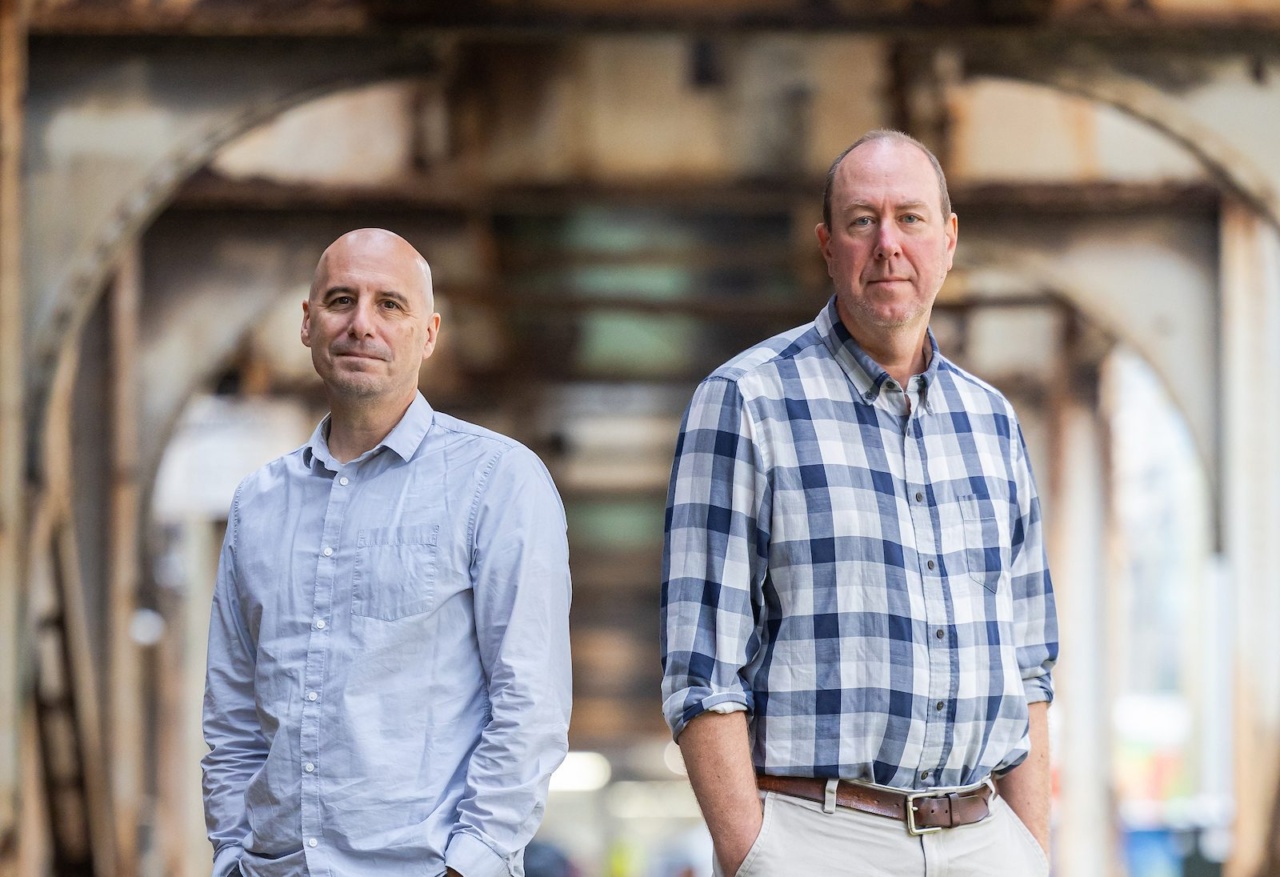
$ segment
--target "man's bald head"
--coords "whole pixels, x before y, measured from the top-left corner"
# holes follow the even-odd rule
[[[378,263],[390,268],[412,266],[408,275],[421,278],[419,291],[424,297],[427,313],[434,312],[434,301],[431,270],[427,261],[408,241],[393,232],[378,228],[363,228],[348,232],[330,244],[322,254],[317,264],[310,290],[310,297],[313,301],[326,290],[332,265],[369,261]],[[404,290],[407,294],[415,290]]]
[[[422,255],[400,236],[382,229],[359,229],[343,235],[325,250],[317,265],[309,297],[303,304],[302,343],[311,349],[313,365],[326,386],[336,423],[353,406],[399,418],[417,391],[420,366],[433,352],[440,324],[440,315],[434,312],[430,269]]]

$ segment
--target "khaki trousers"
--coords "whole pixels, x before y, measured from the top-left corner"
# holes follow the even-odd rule
[[[773,792],[761,793],[764,809],[763,828],[735,877],[798,877],[821,874],[836,877],[1047,877],[1050,871],[1045,854],[1028,829],[1000,796],[991,799],[991,815],[980,822],[914,837],[896,820],[839,807],[827,814],[820,804]],[[716,863],[714,877],[726,877]]]

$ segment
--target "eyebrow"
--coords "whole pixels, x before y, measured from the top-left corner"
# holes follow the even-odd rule
[[[894,210],[928,210],[928,204],[926,201],[918,200],[911,200],[898,203],[894,205]],[[876,209],[876,205],[864,200],[856,200],[845,203],[845,210],[856,209],[865,209],[872,210]]]
[[[321,301],[326,301],[333,296],[339,294],[345,294],[354,295],[358,292],[355,288],[343,285],[335,285],[324,290],[321,297]],[[384,290],[377,290],[374,296],[389,298],[407,306],[409,302],[408,296],[394,289],[388,289]]]

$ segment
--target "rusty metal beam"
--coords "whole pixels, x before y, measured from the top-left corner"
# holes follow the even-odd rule
[[[221,3],[189,3],[180,5],[160,3],[141,4],[133,0],[118,0],[114,2],[76,2],[38,3],[31,15],[31,32],[38,35],[114,36],[163,35],[222,36],[271,36],[302,37],[338,35],[368,29],[368,17],[359,0],[304,4],[263,2],[259,0],[243,0]]]
[[[140,577],[140,492],[138,470],[138,430],[139,426],[138,369],[140,278],[140,261],[136,244],[125,253],[109,290],[111,399],[110,404],[111,481],[108,545],[108,751],[117,861],[116,874],[131,875],[138,871],[138,833],[143,798],[144,752],[147,736],[143,721],[142,678],[139,648],[130,634]]]
[[[419,0],[331,0],[311,3],[286,0],[196,0],[192,2],[138,3],[133,0],[64,0],[37,4],[32,16],[32,30],[38,34],[133,35],[269,35],[300,36],[424,28],[482,32],[504,32],[682,30],[709,32],[761,30],[853,31],[954,36],[957,31],[999,32],[1017,29],[1049,30],[1069,36],[1113,37],[1158,32],[1211,41],[1227,35],[1280,29],[1280,14],[1270,10],[1241,11],[1224,4],[1218,8],[1154,10],[1147,4],[1075,7],[1053,0],[932,0],[928,4],[903,0],[844,0],[840,3],[816,3],[811,0],[723,0],[683,5],[665,0],[634,0],[625,4],[606,0],[475,0],[469,3],[424,3]]]
[[[1233,743],[1235,815],[1233,855],[1226,872],[1229,877],[1271,876],[1280,857],[1274,832],[1280,782],[1280,661],[1274,647],[1275,618],[1280,617],[1280,596],[1270,581],[1255,574],[1274,553],[1275,533],[1280,530],[1280,506],[1275,485],[1280,484],[1274,441],[1280,429],[1276,372],[1280,359],[1275,340],[1280,331],[1280,282],[1275,273],[1280,260],[1280,236],[1245,205],[1229,200],[1224,204],[1221,238],[1222,417],[1224,426],[1221,549],[1226,556],[1233,612],[1234,682]]]
[[[39,655],[37,678],[40,690],[52,696],[38,701],[39,712],[50,710],[67,714],[56,722],[74,727],[74,739],[42,740],[42,747],[59,744],[61,768],[56,774],[44,769],[45,785],[59,785],[60,796],[46,795],[55,873],[114,877],[116,858],[107,762],[98,669],[100,664],[92,644],[91,621],[73,511],[75,482],[70,466],[52,470],[53,479],[34,501],[29,527],[31,598],[41,612],[37,617],[46,646]],[[44,454],[63,461],[72,457],[72,430],[77,362],[62,372],[52,391],[51,430],[45,437]],[[67,837],[87,834],[89,844],[78,847]],[[67,814],[80,814],[88,826],[74,824]]]
[[[796,199],[805,199],[818,215],[823,180],[806,176],[783,180],[746,180],[694,184],[686,181],[604,185],[582,182],[560,185],[515,184],[499,187],[444,184],[429,177],[385,187],[325,186],[283,183],[259,179],[231,179],[206,170],[195,174],[179,189],[169,209],[183,211],[314,211],[351,212],[374,210],[426,212],[461,218],[477,214],[551,214],[582,206],[625,207],[658,206],[665,210],[694,212],[785,213]],[[1215,213],[1222,193],[1218,187],[1205,183],[1122,183],[1101,181],[1093,182],[1049,183],[951,184],[949,190],[957,213],[1025,208],[1045,212],[1074,214],[1165,211]]]
[[[23,101],[26,84],[26,21],[22,0],[0,0],[0,877],[13,877],[18,871],[18,858],[21,773],[20,740],[25,703],[21,673],[27,636],[20,617],[24,546],[24,459],[25,455],[22,392],[23,311],[22,306],[20,195]]]

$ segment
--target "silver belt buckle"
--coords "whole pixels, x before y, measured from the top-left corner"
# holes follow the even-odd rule
[[[907,793],[905,805],[906,809],[906,824],[909,835],[914,837],[941,831],[943,826],[917,827],[915,816],[916,812],[915,802],[920,799],[942,797],[939,793],[934,791]]]
[[[952,794],[964,794],[975,791],[984,786],[990,787],[993,798],[997,792],[992,778],[988,776],[980,783],[970,787],[947,788],[907,794],[905,803],[906,809],[906,824],[909,835],[914,837],[937,832],[943,830],[943,826],[918,827],[915,817],[916,812],[915,801],[922,799],[945,797]]]

